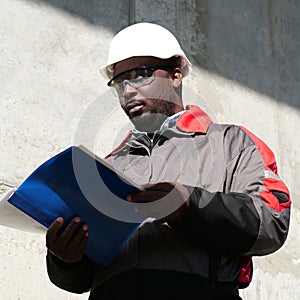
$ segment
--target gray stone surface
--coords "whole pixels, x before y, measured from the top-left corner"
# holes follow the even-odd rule
[[[291,231],[287,242],[281,250],[272,255],[255,259],[256,268],[252,285],[242,293],[245,299],[299,300],[300,289],[299,258],[300,191],[299,120],[299,57],[300,1],[290,0],[286,1],[268,0],[259,1],[215,0],[108,1],[100,0],[85,1],[51,0],[46,1],[20,0],[0,1],[2,9],[0,13],[0,116],[1,120],[0,133],[0,192],[19,185],[38,165],[59,151],[75,143],[89,143],[99,155],[105,156],[131,126],[118,106],[118,102],[107,89],[105,82],[99,75],[99,67],[105,62],[109,41],[113,34],[129,24],[142,21],[151,21],[165,26],[177,35],[194,66],[193,74],[185,80],[184,91],[188,98],[185,103],[195,102],[194,98],[199,97],[196,102],[205,105],[216,121],[234,123],[245,125],[270,145],[277,157],[281,177],[287,182],[294,200]],[[87,295],[74,295],[60,290],[52,285],[46,276],[44,237],[18,231],[0,226],[0,298],[5,300],[28,299],[87,299]],[[138,43],[138,38],[129,42]],[[98,109],[93,109],[96,102]]]

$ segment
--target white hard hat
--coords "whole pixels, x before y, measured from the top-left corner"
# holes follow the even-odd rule
[[[191,64],[181,48],[179,43],[173,34],[163,27],[156,24],[142,22],[127,27],[115,35],[111,42],[108,59],[106,64],[99,69],[104,78],[110,80],[113,76],[113,72],[114,64],[127,58],[139,56],[151,56],[163,59],[167,59],[174,56],[181,57],[181,69],[184,77],[191,72]]]

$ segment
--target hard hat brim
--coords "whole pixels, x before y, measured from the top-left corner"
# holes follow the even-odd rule
[[[115,64],[123,60],[120,60],[113,63],[109,63],[104,65],[100,67],[100,72],[104,79],[108,80],[108,81],[112,79],[113,77],[114,68]],[[183,75],[183,77],[185,77],[189,74],[190,74],[192,70],[192,66],[190,61],[188,59],[184,54],[177,54],[179,55],[174,55],[170,56],[180,57],[182,62],[180,67]],[[161,59],[168,59],[171,57],[169,56],[164,57],[160,57],[154,56]],[[137,56],[131,56],[134,57],[139,57]],[[127,58],[123,58],[125,59],[129,58],[128,56]]]

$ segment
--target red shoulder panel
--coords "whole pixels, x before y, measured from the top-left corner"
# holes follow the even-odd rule
[[[206,133],[209,126],[209,125],[213,123],[209,116],[202,110],[197,106],[195,105],[188,105],[188,110],[185,111],[179,118],[176,124],[176,127],[181,130],[187,132],[191,133],[194,132]]]
[[[269,147],[260,139],[247,129],[241,126],[240,126],[252,139],[256,145],[265,163],[266,167],[267,168],[268,168],[277,175],[278,175],[277,165],[276,162],[275,157],[273,153]]]

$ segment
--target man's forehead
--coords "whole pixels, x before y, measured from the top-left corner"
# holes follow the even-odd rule
[[[165,60],[158,58],[150,56],[139,56],[137,57],[132,57],[119,62],[115,64],[114,69],[113,76],[115,76],[121,73],[141,66],[154,65],[164,65],[165,61]]]

